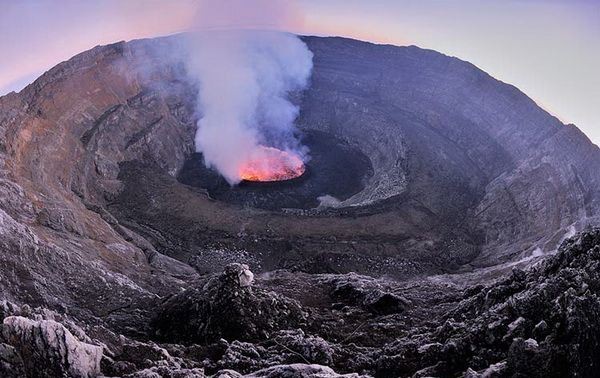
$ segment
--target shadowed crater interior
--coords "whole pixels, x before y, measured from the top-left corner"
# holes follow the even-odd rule
[[[202,153],[195,153],[186,161],[178,177],[179,182],[187,185],[207,190],[210,196],[214,199],[247,207],[253,207],[274,210],[285,208],[308,209],[316,207],[321,203],[320,197],[328,195],[338,200],[344,200],[359,192],[364,188],[365,182],[373,173],[372,165],[368,157],[357,148],[327,133],[313,130],[306,132],[302,139],[303,143],[310,148],[310,159],[306,164],[306,171],[302,176],[290,180],[271,182],[252,182],[244,181],[236,186],[230,186],[215,170],[205,167]]]

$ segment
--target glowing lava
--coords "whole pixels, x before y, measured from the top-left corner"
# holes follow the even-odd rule
[[[241,179],[247,181],[261,182],[282,181],[300,177],[305,171],[305,167],[300,157],[292,152],[283,151],[276,148],[261,146],[252,156],[248,161],[243,164],[239,171]]]

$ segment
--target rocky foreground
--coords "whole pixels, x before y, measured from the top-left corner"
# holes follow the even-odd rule
[[[432,376],[497,377],[595,377],[599,368],[600,336],[600,229],[594,229],[565,241],[558,253],[525,270],[514,269],[510,276],[488,285],[460,286],[433,279],[400,282],[351,274],[300,275],[281,270],[256,278],[244,264],[231,264],[221,273],[198,279],[187,289],[157,303],[152,319],[135,337],[120,335],[101,325],[85,324],[67,314],[3,302],[0,308],[0,376],[5,377],[190,377],[428,377]]]

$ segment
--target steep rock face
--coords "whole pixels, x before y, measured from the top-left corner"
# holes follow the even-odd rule
[[[566,235],[570,236],[589,225],[597,225],[599,220],[599,193],[598,147],[590,143],[586,137],[574,125],[567,125],[535,147],[531,147],[529,156],[522,160],[515,169],[503,173],[487,185],[485,196],[475,210],[475,220],[485,232],[486,243],[482,254],[477,258],[477,263],[493,264],[508,258],[526,258],[537,252],[547,252],[555,250]]]
[[[513,258],[529,256],[536,247],[546,252],[556,249],[562,237],[572,226],[578,230],[588,224],[597,224],[599,211],[600,151],[573,125],[564,125],[539,107],[516,88],[500,82],[468,63],[414,47],[398,48],[360,43],[353,40],[308,38],[307,42],[315,55],[315,68],[310,89],[304,97],[300,123],[303,127],[327,130],[358,145],[372,160],[375,172],[365,190],[346,202],[352,204],[375,201],[396,195],[401,203],[414,202],[402,210],[405,215],[428,211],[443,224],[458,227],[469,217],[473,232],[481,231],[483,253],[476,263],[490,265]],[[426,217],[415,223],[436,224]]]
[[[148,101],[156,109],[169,109],[166,100],[141,95],[133,78],[126,76],[111,62],[129,52],[120,45],[108,48],[100,47],[79,55],[67,62],[60,64],[17,95],[11,94],[0,99],[0,132],[2,143],[0,150],[0,189],[1,193],[0,226],[3,270],[0,278],[4,283],[4,297],[17,301],[57,308],[67,305],[84,317],[119,317],[118,311],[126,310],[133,302],[152,300],[157,293],[181,284],[181,278],[195,274],[191,268],[158,254],[149,243],[121,226],[116,219],[101,208],[102,203],[119,189],[115,168],[118,160],[156,153],[166,170],[175,169],[177,162],[168,163],[162,156],[181,157],[190,149],[191,137],[161,136],[161,132],[172,132],[178,109],[176,104],[171,106],[173,116],[160,118],[150,131],[130,142],[142,126],[136,118],[140,102]],[[129,122],[127,128],[115,128],[114,117],[121,114]],[[104,133],[119,135],[118,139],[103,138]],[[146,141],[143,148],[139,148],[139,141]]]

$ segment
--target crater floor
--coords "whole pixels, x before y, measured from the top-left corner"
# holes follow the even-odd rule
[[[272,210],[280,210],[285,208],[296,209],[309,209],[318,207],[322,202],[319,197],[330,196],[335,199],[330,203],[335,204],[335,200],[342,201],[363,190],[365,183],[372,174],[372,169],[369,159],[358,149],[352,147],[329,134],[324,132],[308,130],[301,140],[304,145],[309,148],[309,159],[306,164],[306,172],[300,177],[296,179],[278,182],[243,182],[239,185],[231,187],[216,171],[206,168],[202,154],[196,153],[185,161],[181,170],[178,175],[178,179],[181,183],[206,190],[213,199],[242,206]]]

